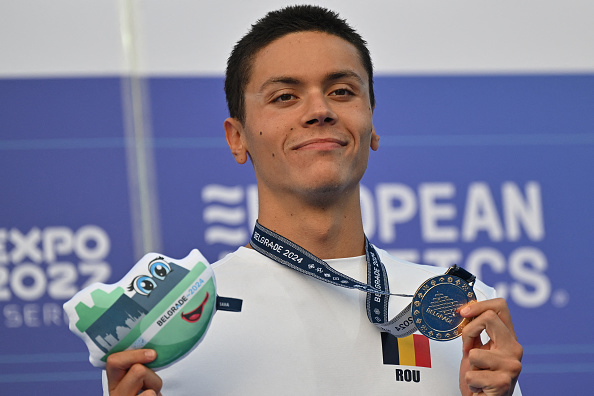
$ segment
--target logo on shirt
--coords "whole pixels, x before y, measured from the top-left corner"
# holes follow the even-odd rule
[[[388,365],[410,366],[431,368],[431,360],[429,339],[423,335],[415,334],[402,338],[397,338],[391,334],[386,332],[382,332],[381,336],[383,360],[383,364]],[[420,371],[416,370],[396,368],[396,381],[413,382],[420,382]]]

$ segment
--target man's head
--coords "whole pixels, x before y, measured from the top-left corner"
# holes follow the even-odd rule
[[[376,151],[379,139],[373,127],[373,101],[371,97],[371,79],[366,64],[370,69],[372,64],[363,62],[360,48],[333,32],[341,30],[336,27],[329,34],[327,19],[331,20],[352,34],[352,29],[327,11],[314,7],[294,7],[286,11],[269,14],[264,20],[275,18],[277,22],[261,22],[238,45],[245,54],[243,78],[230,67],[227,76],[227,94],[235,98],[236,108],[230,103],[231,115],[224,124],[227,141],[236,161],[242,165],[250,158],[256,174],[259,202],[268,208],[286,206],[293,208],[291,202],[321,207],[348,201],[350,206],[359,206],[358,186],[367,166],[370,148]],[[236,47],[228,63],[240,65],[234,58],[242,59]],[[264,38],[253,43],[248,39],[255,32]],[[300,15],[299,22],[285,18],[296,13]],[[231,78],[242,88],[232,89]],[[304,30],[303,25],[313,27]],[[313,18],[312,13],[320,17]]]
[[[272,42],[290,33],[314,31],[327,33],[341,38],[348,42],[356,48],[363,66],[367,73],[369,80],[369,95],[371,107],[375,106],[373,87],[373,68],[370,54],[365,42],[359,34],[334,12],[317,6],[301,5],[292,6],[268,13],[265,17],[257,21],[250,30],[235,46],[228,60],[226,73],[225,90],[230,116],[237,119],[243,124],[245,120],[245,90],[250,78],[253,62],[257,53]]]

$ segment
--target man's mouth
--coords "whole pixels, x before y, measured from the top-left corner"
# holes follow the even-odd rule
[[[328,150],[343,147],[348,143],[339,139],[331,138],[315,138],[300,143],[294,146],[293,150],[307,149],[320,150]]]
[[[203,309],[209,297],[209,293],[207,292],[205,297],[202,303],[195,309],[187,313],[181,313],[181,318],[190,323],[194,323],[198,321],[202,315]]]

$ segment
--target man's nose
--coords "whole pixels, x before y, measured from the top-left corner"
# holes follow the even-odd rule
[[[303,116],[302,120],[305,127],[310,126],[329,124],[332,125],[337,121],[337,116],[330,106],[326,97],[320,94],[316,94],[309,97],[308,100],[306,110]]]

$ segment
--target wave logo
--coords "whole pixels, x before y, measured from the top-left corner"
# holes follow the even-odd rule
[[[206,243],[210,245],[219,244],[228,245],[234,249],[238,246],[244,245],[248,242],[251,231],[251,226],[254,224],[257,217],[257,189],[256,185],[241,186],[226,186],[215,184],[205,185],[202,191],[202,200],[205,205],[203,213],[203,219],[206,225],[204,237]]]

